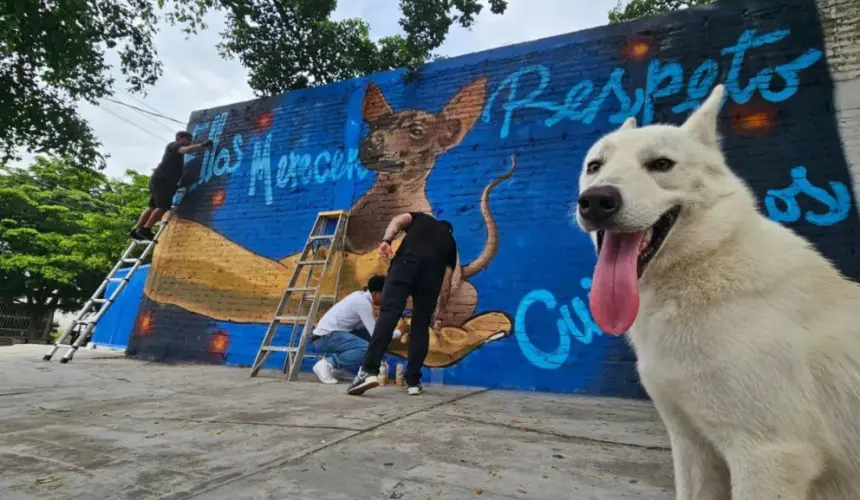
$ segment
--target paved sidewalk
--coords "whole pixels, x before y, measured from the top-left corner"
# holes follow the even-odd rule
[[[248,370],[213,366],[152,364],[125,359],[121,352],[81,350],[69,365],[41,361],[46,346],[19,345],[0,348],[0,500],[57,500],[304,499],[559,499],[674,499],[668,438],[652,406],[648,403],[426,385],[422,397],[408,397],[402,389],[392,386],[376,389],[359,398],[345,396],[346,383],[325,387],[307,373],[295,384],[276,378],[248,378]]]

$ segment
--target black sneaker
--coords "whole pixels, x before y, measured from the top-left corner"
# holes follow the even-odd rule
[[[407,391],[408,395],[412,396],[416,395],[420,395],[423,391],[422,385],[420,383],[416,383],[418,384],[408,386]]]
[[[154,239],[154,234],[150,228],[142,228],[135,231],[140,241],[150,241]]]
[[[370,389],[377,387],[379,384],[378,377],[364,372],[363,368],[360,368],[357,374],[349,388],[346,394],[353,395],[360,395]]]
[[[135,229],[133,229],[127,233],[130,238],[136,241],[140,241],[141,239],[137,232],[139,230]]]

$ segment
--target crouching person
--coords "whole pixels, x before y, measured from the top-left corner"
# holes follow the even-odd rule
[[[338,380],[334,374],[335,370],[354,372],[362,363],[368,347],[369,332],[373,332],[376,323],[373,313],[373,306],[379,306],[382,301],[382,292],[386,276],[377,275],[370,278],[365,289],[353,292],[337,303],[324,314],[314,331],[311,339],[315,349],[324,356],[314,365],[313,370],[323,384],[336,384]],[[402,332],[395,329],[394,338],[399,338]]]

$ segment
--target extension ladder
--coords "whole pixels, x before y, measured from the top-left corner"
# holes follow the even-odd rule
[[[255,378],[272,352],[286,352],[283,372],[288,375],[287,380],[296,381],[304,358],[308,340],[311,335],[321,302],[334,302],[337,296],[340,280],[348,214],[343,211],[319,212],[283,295],[265,334],[249,375]],[[337,253],[341,256],[336,265],[334,290],[331,295],[323,295],[321,289],[323,279]],[[285,346],[272,346],[278,326],[291,326],[289,344]],[[294,311],[286,312],[287,305],[293,297],[297,297],[298,303]],[[305,282],[299,285],[300,277],[306,271]],[[313,270],[322,268],[316,276]],[[328,232],[333,224],[334,232]],[[303,310],[309,305],[307,313]]]
[[[49,361],[61,346],[68,349],[59,361],[64,364],[69,362],[79,348],[87,342],[97,324],[122,292],[134,274],[140,266],[151,253],[165,226],[172,218],[178,205],[186,193],[186,188],[179,188],[175,196],[171,208],[158,224],[158,228],[152,240],[132,241],[105,279],[73,320],[47,353],[43,356],[43,360]],[[123,264],[133,264],[122,278],[116,276]],[[118,283],[116,289],[108,296],[103,296],[109,283]],[[72,344],[63,344],[66,340],[71,338],[76,329],[79,333],[77,338]],[[140,247],[144,248],[135,258],[134,254]]]

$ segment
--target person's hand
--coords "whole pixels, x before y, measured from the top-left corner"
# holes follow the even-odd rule
[[[388,242],[383,241],[379,246],[378,250],[382,258],[389,260],[392,258],[393,252],[391,246]]]
[[[442,327],[442,320],[440,319],[436,319],[433,325],[434,332],[438,335],[440,335]]]
[[[213,142],[211,139],[207,139],[206,141],[202,143],[202,146],[206,148],[208,148],[212,147],[214,143]]]

